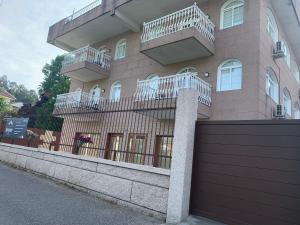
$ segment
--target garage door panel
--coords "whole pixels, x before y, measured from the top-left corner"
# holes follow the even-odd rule
[[[198,158],[199,156],[199,162],[204,162],[213,163],[221,165],[233,165],[243,167],[255,168],[275,170],[284,171],[288,172],[299,171],[300,169],[300,161],[298,160],[290,160],[274,158],[254,157],[243,156],[237,155],[215,154],[209,153],[204,153],[200,152]]]
[[[231,144],[231,145],[250,146],[259,146],[263,147],[267,146],[284,147],[291,147],[296,148],[300,146],[300,140],[299,136],[283,136],[285,135],[277,136],[263,136],[255,135],[257,136],[251,135],[207,135],[201,134],[198,138],[199,143],[216,144],[222,144],[226,145]]]
[[[291,136],[300,136],[299,122],[294,121],[294,123],[286,124],[268,124],[263,123],[266,121],[259,121],[258,123],[254,123],[254,122],[250,125],[251,121],[245,121],[245,125],[241,123],[244,121],[240,121],[236,124],[229,124],[236,121],[227,121],[227,125],[226,123],[215,124],[211,124],[214,122],[206,122],[209,124],[202,123],[201,127],[199,128],[199,132],[204,135],[256,135],[263,136],[267,135],[278,136],[284,135]],[[256,128],[260,125],[260,129]]]
[[[275,182],[272,182],[254,179],[243,177],[236,177],[211,173],[205,173],[199,177],[200,183],[207,182],[218,184],[221,184],[225,186],[229,186],[242,188],[248,190],[252,190],[262,192],[270,193],[276,195],[285,196],[289,196],[293,198],[300,198],[300,186],[298,185],[292,185]]]
[[[254,204],[261,204],[272,208],[273,209],[279,208],[278,212],[284,212],[290,216],[297,214],[300,222],[300,208],[299,210],[300,203],[300,199],[292,197],[261,192],[253,190],[236,187],[226,186],[218,184],[211,183],[201,182],[201,186],[199,187],[197,191],[207,195],[211,195],[215,194],[224,196],[235,199],[235,198],[244,200]]]
[[[272,121],[250,121],[198,122],[196,128],[191,203],[191,212],[201,216],[207,216],[213,219],[232,225],[293,225],[300,224],[300,121]]]
[[[214,144],[198,143],[199,148],[204,149],[200,151],[202,152],[200,153],[209,153],[220,154],[233,155],[240,156],[257,157],[261,157],[285,159],[298,160],[300,161],[300,149],[299,147],[295,148],[289,148],[285,147],[285,151],[282,151],[282,147],[274,146],[266,146],[262,148],[258,146],[243,146],[243,151],[241,151],[241,147],[240,145],[222,144]]]
[[[264,169],[254,168],[245,167],[220,164],[201,162],[197,168],[197,169],[202,170],[204,171],[202,172],[214,173],[222,175],[227,175],[231,176],[242,177],[246,176],[253,179],[257,179],[282,183],[285,183],[293,185],[300,185],[299,173],[296,171],[292,172],[288,172],[277,170]]]
[[[296,225],[295,222],[288,220],[281,220],[277,218],[272,217],[268,217],[264,215],[251,213],[246,212],[242,207],[240,211],[237,208],[227,207],[223,204],[218,204],[214,202],[206,201],[205,205],[201,205],[201,204],[197,206],[198,211],[192,211],[192,213],[203,216],[207,216],[212,219],[217,219],[222,222],[227,224],[242,225],[279,225]],[[201,200],[205,201],[208,199],[204,198]]]

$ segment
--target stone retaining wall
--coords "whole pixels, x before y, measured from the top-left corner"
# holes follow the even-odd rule
[[[76,187],[95,193],[99,196],[119,204],[130,206],[135,208],[160,217],[165,217],[167,210],[170,172],[168,170],[120,162],[116,162],[105,160],[73,155],[67,153],[50,151],[26,147],[7,144],[0,144],[0,160],[7,163],[54,178]]]

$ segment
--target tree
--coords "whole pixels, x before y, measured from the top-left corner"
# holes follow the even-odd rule
[[[13,112],[13,111],[12,107],[9,105],[3,97],[0,97],[0,124],[4,116],[7,116],[15,114]]]
[[[15,82],[12,82],[8,80],[6,75],[4,75],[0,77],[0,90],[4,90],[8,91],[11,94],[16,97],[16,101],[19,102],[21,102],[25,104],[32,104],[37,101],[38,97],[36,92],[33,90],[28,90],[23,84],[19,85]]]
[[[10,109],[10,105],[7,103],[3,97],[0,97],[0,112],[4,112]]]
[[[63,119],[59,118],[53,118],[52,114],[56,100],[57,95],[63,94],[69,92],[70,83],[70,79],[67,77],[61,74],[62,62],[65,56],[57,56],[54,60],[53,59],[49,65],[48,63],[43,67],[42,71],[44,75],[44,78],[39,88],[39,94],[47,93],[49,98],[47,102],[41,105],[36,111],[36,116],[35,125],[37,128],[41,128],[50,130],[59,131],[61,128],[63,123]]]
[[[57,95],[63,94],[68,92],[69,91],[70,83],[70,79],[67,77],[61,74],[62,62],[64,58],[64,56],[57,56],[54,60],[53,59],[49,65],[48,63],[43,67],[42,71],[44,75],[44,78],[40,86],[39,90],[39,94],[46,93],[48,93],[49,99],[49,100],[43,108],[46,108],[52,112],[53,110]]]

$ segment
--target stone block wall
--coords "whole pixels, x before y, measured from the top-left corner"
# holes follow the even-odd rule
[[[73,186],[96,194],[96,195],[122,205],[130,206],[134,208],[159,217],[165,217],[167,212],[170,171],[168,170],[139,165],[130,164],[121,162],[117,162],[73,155],[67,153],[50,151],[0,143],[0,161],[2,161],[21,168],[39,173],[58,180]]]

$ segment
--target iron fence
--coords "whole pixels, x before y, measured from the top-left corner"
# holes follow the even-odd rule
[[[35,138],[15,139],[1,138],[2,142],[22,145],[39,148],[46,148],[51,150],[67,152],[74,154],[83,156],[101,158],[109,160],[145,165],[163,168],[170,168],[172,155],[174,128],[174,124],[176,109],[176,98],[162,99],[146,99],[139,101],[135,98],[123,98],[117,101],[112,101],[104,99],[96,105],[67,102],[56,106],[53,112],[53,116],[31,115],[27,129],[37,134]]]

